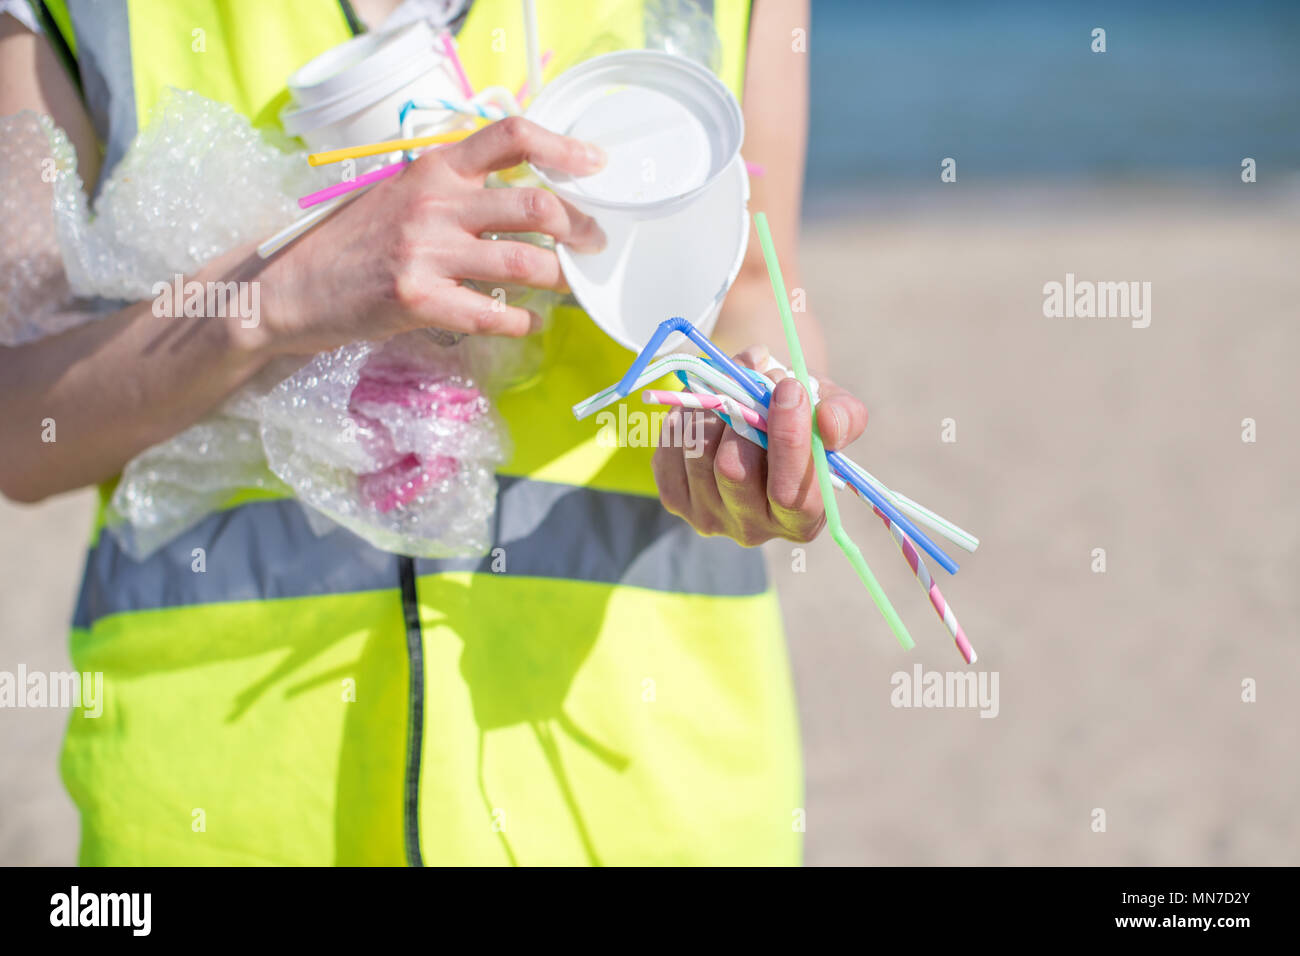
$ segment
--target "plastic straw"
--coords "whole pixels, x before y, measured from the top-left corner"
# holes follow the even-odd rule
[[[642,361],[662,344],[663,339],[673,331],[679,331],[676,320],[669,320],[664,324],[673,326],[661,335],[657,332],[621,381],[572,406],[576,418],[581,419],[616,402],[632,390],[654,381],[666,373],[675,372],[679,375],[694,375],[717,391],[743,402],[748,407],[760,409],[766,408],[768,379],[760,373],[735,367],[749,378],[762,377],[754,381],[763,387],[758,389],[764,397],[762,401],[745,391],[736,380],[706,360],[678,353],[661,358],[642,366]],[[841,471],[853,473],[857,482],[872,484],[875,494],[888,499],[894,507],[969,551],[974,551],[980,542],[976,537],[945,518],[889,488],[847,456],[840,456],[831,474],[837,486],[854,483],[845,481],[840,477]],[[779,362],[772,360],[769,366],[788,372]],[[859,491],[859,496],[870,502],[871,498]],[[628,386],[628,374],[636,376]],[[685,362],[685,366],[674,363]]]
[[[843,528],[835,499],[825,449],[813,414],[812,425],[813,459],[828,526],[832,537],[853,566],[902,647],[910,650],[914,644],[904,624],[874,576],[861,552]],[[808,395],[812,395],[805,362],[765,213],[755,213],[755,223],[775,296],[795,374]]]
[[[979,545],[979,539],[950,521],[924,507],[896,490],[892,490],[864,468],[846,456],[842,456],[845,463],[886,498],[899,510],[914,520],[941,535],[958,546],[973,553]],[[791,372],[769,354],[765,368],[760,371],[769,382],[768,373],[777,370],[788,376]],[[838,478],[837,469],[832,468],[832,476],[837,479],[836,488],[848,483]],[[809,378],[815,386],[816,378]],[[869,501],[859,493],[859,497]]]
[[[636,386],[636,380],[649,360],[672,334],[680,332],[698,346],[719,367],[734,379],[761,406],[766,407],[770,401],[769,388],[754,379],[684,318],[672,317],[661,323],[615,388],[619,396],[627,396]],[[888,501],[886,497],[849,466],[840,452],[824,452],[830,466],[836,468],[844,479],[853,485],[950,573],[956,573],[958,567],[955,562]]]
[[[359,158],[427,146],[457,142],[468,137],[474,131],[466,130],[459,130],[451,132],[412,138],[394,140],[321,152],[307,155],[310,166],[318,166],[330,164],[353,158]]]
[[[978,538],[941,516],[897,491],[889,488],[846,455],[843,461],[871,483],[901,511],[972,553],[978,546]],[[726,396],[700,391],[711,387],[685,369],[675,373],[684,379],[683,384],[690,390],[685,392],[646,391],[642,399],[649,404],[663,404],[705,408],[716,411],[739,433],[743,428],[736,428],[726,407],[740,397],[733,395]],[[759,430],[753,435],[754,442],[766,448],[766,419],[761,410],[754,408],[752,397],[749,403],[740,404],[742,420]],[[837,489],[847,486],[869,505],[870,501],[840,476],[837,468],[832,470],[832,479]],[[689,403],[672,397],[693,395],[695,400]],[[771,367],[785,369],[773,360]]]
[[[689,392],[645,390],[642,400],[648,404],[659,404],[719,411],[737,433],[766,449],[766,420],[756,410],[740,404],[737,400],[722,396]],[[974,663],[977,656],[955,616],[911,541],[879,509],[872,506],[874,512],[886,526],[919,585],[949,632],[967,665]],[[856,488],[848,486],[858,497],[867,500]],[[735,416],[743,419],[739,426],[731,416]]]
[[[726,411],[729,403],[719,396],[695,392],[679,391],[645,390],[641,399],[647,404],[658,404],[689,408]],[[766,420],[757,412],[736,402],[744,421],[752,426],[765,430]]]
[[[525,80],[520,86],[515,95],[516,101],[521,104],[530,94],[533,87],[529,81]],[[543,71],[549,63],[553,56],[554,50],[546,50],[541,57],[541,67]]]
[[[535,0],[522,0],[525,31],[528,81],[529,87],[535,94],[542,89],[542,69]]]
[[[452,66],[464,96],[467,100],[474,98],[474,91],[456,51],[455,44],[449,32],[444,32],[441,36],[441,41],[444,51]]]
[[[977,660],[977,655],[964,633],[951,608],[947,603],[912,543],[881,511],[873,506],[873,510],[887,527],[921,588],[925,591],[938,616],[948,630],[964,660],[968,664],[973,664]]]
[[[604,408],[614,404],[627,396],[631,390],[642,387],[672,372],[683,371],[695,375],[718,391],[738,399],[746,399],[745,391],[729,376],[698,357],[678,353],[665,356],[640,368],[628,391],[621,391],[622,381],[606,388],[573,406],[574,417],[581,420]]]
[[[439,97],[431,100],[408,100],[402,107],[399,113],[399,122],[404,123],[409,112],[414,111],[441,110],[461,114],[475,116],[488,121],[501,120],[509,113],[501,107],[481,102],[481,96],[468,100],[452,100]]]
[[[369,189],[369,184],[359,189],[344,194],[332,202],[317,206],[313,211],[301,217],[263,242],[257,249],[259,257],[266,259],[294,241],[343,206]]]
[[[845,457],[844,461],[867,481],[871,483],[895,504],[898,509],[965,550],[973,553],[978,547],[980,539],[949,520],[907,497],[899,491],[888,488],[881,481],[855,462]]]
[[[305,209],[398,174],[408,164],[403,160],[364,174],[353,180],[339,183],[302,197],[298,201],[298,205]]]

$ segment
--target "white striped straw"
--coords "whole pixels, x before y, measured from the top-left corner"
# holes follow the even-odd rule
[[[411,101],[412,105],[408,109],[408,114],[413,111],[443,110],[460,114],[476,116],[491,121],[501,120],[510,114],[502,107],[479,102],[480,96],[476,96],[473,100],[453,100],[439,97],[429,100]]]
[[[296,220],[259,245],[257,251],[260,258],[266,259],[295,240],[325,219],[342,206],[372,188],[372,183],[343,194],[331,201],[317,206],[310,212]]]

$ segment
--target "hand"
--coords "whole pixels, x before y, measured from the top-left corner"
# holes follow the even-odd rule
[[[524,335],[538,327],[539,317],[459,284],[462,279],[563,290],[563,280],[555,253],[520,241],[480,239],[487,232],[543,232],[581,252],[602,249],[605,238],[594,221],[548,191],[532,188],[486,189],[487,174],[528,161],[581,176],[597,171],[605,161],[599,148],[548,131],[522,118],[513,117],[492,124],[460,142],[422,154],[410,167],[347,205],[276,257],[262,272],[262,322],[246,334],[245,346],[270,353],[313,353],[362,339],[381,339],[422,326],[474,334]]]
[[[672,408],[661,430],[661,439],[653,460],[654,474],[664,508],[686,520],[702,535],[725,535],[750,548],[776,537],[805,542],[817,536],[826,521],[811,455],[812,420],[807,393],[796,379],[781,377],[773,393],[767,421],[768,449],[764,450],[736,433],[710,412]],[[816,409],[818,427],[827,450],[841,449],[861,435],[867,423],[867,410],[859,400],[823,377],[819,379],[821,400]],[[760,346],[749,348],[734,358],[749,368],[762,368],[768,351]],[[698,414],[701,424],[692,441],[682,441],[683,414]]]

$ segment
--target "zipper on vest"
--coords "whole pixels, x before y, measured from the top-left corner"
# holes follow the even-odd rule
[[[403,799],[403,829],[405,850],[408,866],[423,867],[420,845],[419,818],[419,798],[421,765],[423,745],[424,679],[422,632],[420,623],[414,560],[407,556],[398,556],[400,587],[410,676],[409,695],[408,740]],[[365,32],[365,28],[348,0],[338,0],[349,28],[354,36]]]
[[[423,744],[424,676],[422,632],[419,614],[414,559],[406,556],[398,556],[399,571],[410,677],[408,742],[404,794],[403,831],[408,864],[417,867],[423,866],[420,844],[419,811],[420,779]]]

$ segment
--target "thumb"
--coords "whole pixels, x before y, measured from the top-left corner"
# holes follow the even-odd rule
[[[812,420],[808,395],[798,380],[791,377],[778,382],[772,394],[767,420],[768,452],[767,497],[777,518],[788,518],[805,507],[811,494],[816,494],[815,477],[811,457]]]

